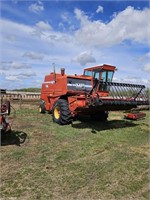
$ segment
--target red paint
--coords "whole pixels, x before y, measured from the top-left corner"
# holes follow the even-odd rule
[[[137,120],[140,119],[144,118],[146,115],[146,114],[141,112],[138,112],[134,113],[129,113],[124,117],[127,119]]]
[[[53,72],[48,75],[46,75],[41,89],[41,98],[45,103],[45,107],[47,111],[51,111],[55,102],[60,98],[66,98],[69,104],[69,108],[73,116],[82,110],[79,108],[85,108],[89,105],[89,101],[87,96],[87,92],[85,95],[85,92],[81,90],[72,90],[74,89],[69,90],[67,85],[68,83],[67,81],[69,78],[75,80],[76,82],[80,81],[81,82],[82,80],[86,82],[87,80],[92,90],[92,88],[94,84],[94,80],[92,76],[76,75],[66,75],[64,72],[63,74],[61,69],[61,73],[57,73]],[[101,66],[97,66],[89,68],[83,69],[86,70],[98,70],[101,72],[105,70],[108,70],[114,72],[116,69],[116,67],[109,65],[105,64]],[[110,94],[109,93],[108,91],[100,91],[97,87],[95,91],[90,96],[90,101],[98,96],[102,97],[106,97]]]

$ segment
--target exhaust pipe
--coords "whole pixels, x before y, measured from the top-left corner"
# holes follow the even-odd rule
[[[61,75],[64,76],[65,74],[65,68],[61,68]]]

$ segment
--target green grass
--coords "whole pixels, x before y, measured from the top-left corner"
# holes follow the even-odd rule
[[[17,114],[12,127],[13,130],[11,135],[3,138],[1,152],[1,198],[11,197],[15,197],[20,200],[28,199],[32,200],[36,199],[45,200],[49,199],[60,200],[84,199],[95,200],[99,199],[106,200],[120,199],[124,200],[129,199],[133,199],[140,200],[149,199],[149,119],[149,111],[145,111],[147,115],[146,119],[137,121],[128,121],[123,119],[124,112],[111,112],[108,121],[104,123],[91,121],[89,117],[81,117],[71,125],[60,126],[52,122],[52,117],[48,114],[38,114],[36,105],[28,106],[22,105],[21,110],[16,105]],[[10,121],[13,121],[13,115],[10,115]]]

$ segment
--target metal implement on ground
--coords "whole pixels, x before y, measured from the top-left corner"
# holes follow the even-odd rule
[[[129,110],[136,107],[140,105],[149,105],[149,101],[147,93],[145,91],[145,86],[136,84],[118,83],[112,82],[114,73],[117,67],[105,64],[84,69],[83,75],[69,75],[65,74],[65,70],[66,69],[62,68],[60,73],[56,73],[55,70],[49,74],[45,76],[44,82],[42,84],[41,93],[40,97],[41,101],[39,108],[40,113],[52,112],[53,121],[59,124],[63,125],[71,123],[72,119],[76,116],[80,114],[90,115],[94,119],[105,121],[108,117],[108,111]]]
[[[6,93],[6,90],[4,89],[0,89],[0,131],[2,134],[5,133],[9,133],[11,132],[11,128],[7,118],[7,115],[10,115],[10,101],[6,100],[8,99],[3,99],[3,95],[7,94]]]
[[[136,120],[142,119],[146,117],[146,114],[142,112],[136,111],[132,112],[131,112],[127,114],[123,117],[125,117],[125,119]]]

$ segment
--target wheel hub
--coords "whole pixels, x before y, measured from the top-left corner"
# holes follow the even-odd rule
[[[57,105],[54,110],[54,115],[56,119],[59,119],[60,117],[60,109]]]

